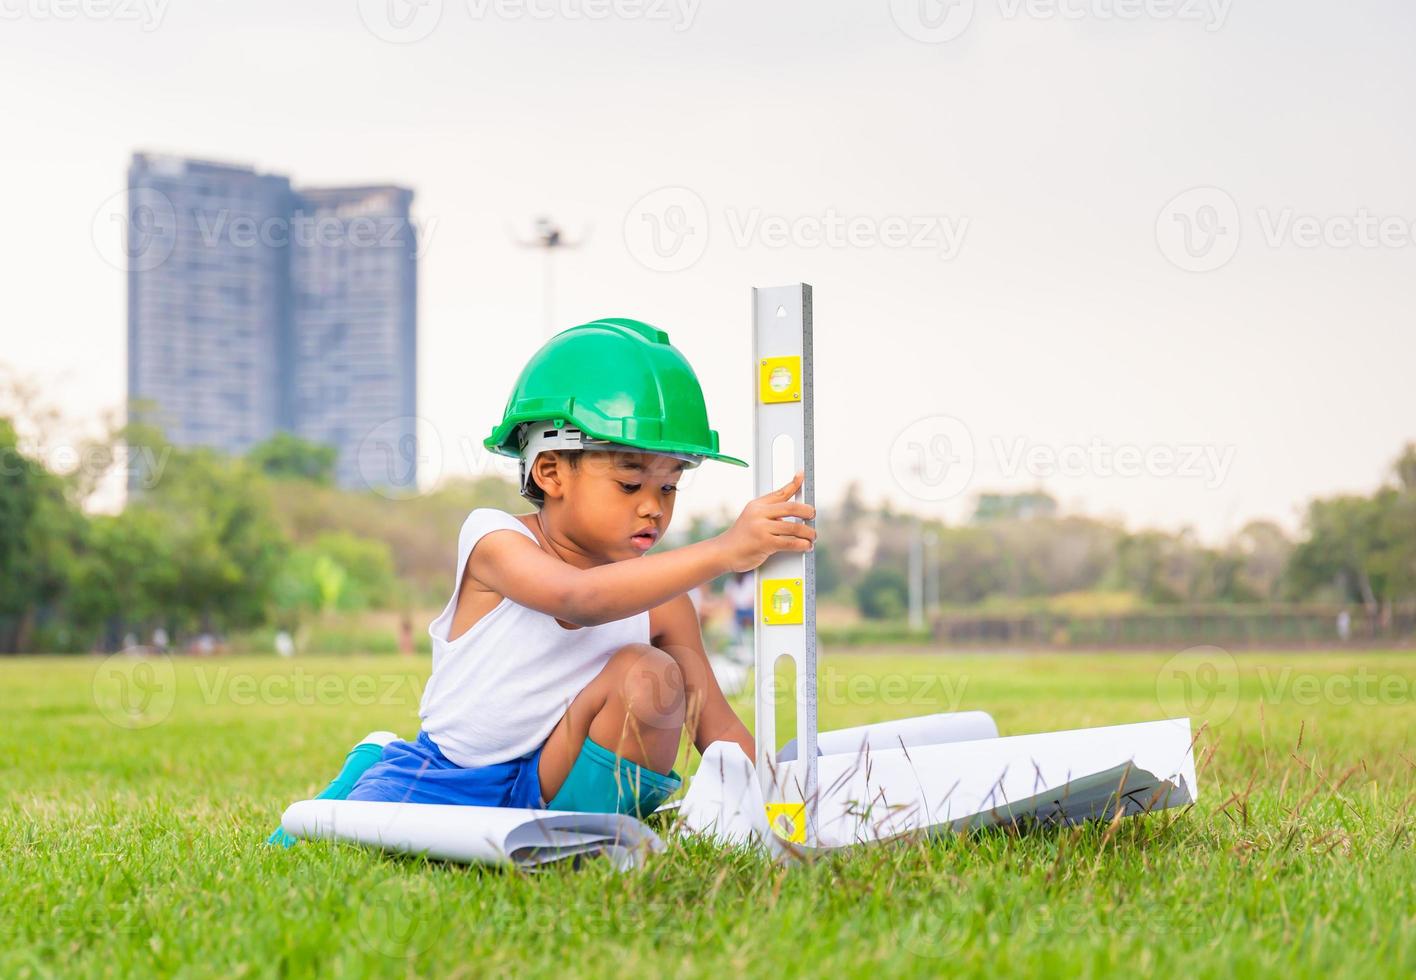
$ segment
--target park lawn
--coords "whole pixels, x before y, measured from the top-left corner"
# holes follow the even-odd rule
[[[1198,805],[1104,827],[991,832],[851,850],[807,866],[782,867],[679,837],[638,871],[615,875],[603,861],[530,874],[388,857],[343,844],[302,844],[287,852],[262,844],[286,803],[317,793],[361,734],[384,727],[411,737],[427,658],[178,660],[152,662],[152,673],[95,657],[0,660],[5,722],[0,737],[0,975],[551,975],[633,976],[1034,974],[1355,975],[1416,973],[1416,862],[1411,839],[1416,750],[1416,655],[1391,652],[1206,655],[1177,663],[1164,654],[918,654],[825,655],[821,687],[823,728],[945,710],[989,709],[1005,735],[1171,716],[1182,695],[1204,729]]]

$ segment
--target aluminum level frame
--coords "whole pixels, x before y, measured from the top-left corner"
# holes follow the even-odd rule
[[[783,792],[806,804],[806,840],[815,840],[813,804],[817,797],[817,666],[814,552],[778,552],[754,570],[754,629],[756,770],[766,800],[782,799]],[[756,498],[773,491],[802,471],[805,478],[794,500],[815,504],[812,345],[812,287],[798,284],[753,288],[753,358],[751,382],[755,412],[752,467]],[[785,656],[795,667],[796,739],[803,763],[794,774],[794,785],[777,789],[771,785],[776,767],[776,664]],[[790,472],[779,472],[790,458]]]

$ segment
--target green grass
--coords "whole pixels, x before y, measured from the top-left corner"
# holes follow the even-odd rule
[[[981,833],[854,850],[805,866],[781,867],[679,838],[639,871],[617,876],[603,862],[530,874],[392,858],[347,845],[303,844],[287,852],[261,844],[286,802],[318,792],[356,738],[377,727],[412,735],[426,659],[220,659],[178,662],[171,686],[161,670],[140,674],[92,657],[0,661],[5,723],[0,735],[0,975],[564,975],[982,974],[1409,975],[1416,971],[1416,868],[1411,833],[1416,724],[1416,658],[1398,653],[1225,655],[1204,651],[1171,662],[1165,655],[835,655],[823,658],[822,717],[825,728],[946,709],[987,708],[1006,734],[1146,720],[1191,708],[1210,724],[1202,736],[1199,804],[1107,827]],[[123,681],[151,695],[143,717],[121,712]]]

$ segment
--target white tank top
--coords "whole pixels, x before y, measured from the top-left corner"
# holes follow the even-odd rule
[[[504,599],[455,640],[448,641],[466,564],[478,541],[489,532],[510,528],[536,541],[536,536],[517,518],[501,510],[480,507],[469,514],[460,530],[457,567],[452,598],[428,629],[432,642],[432,673],[420,701],[422,728],[449,760],[462,767],[493,765],[524,756],[543,744],[576,695],[596,677],[616,650],[628,643],[649,643],[649,612],[597,626],[566,629],[552,616]]]

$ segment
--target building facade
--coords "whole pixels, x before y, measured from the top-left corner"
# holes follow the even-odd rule
[[[394,186],[299,189],[288,178],[223,164],[136,153],[129,171],[128,387],[131,410],[161,427],[171,443],[184,446],[200,445],[239,455],[281,429],[337,449],[337,481],[348,488],[408,488],[416,485],[417,240],[411,215],[412,191]]]
[[[300,195],[300,217],[308,243],[291,251],[294,330],[293,406],[296,432],[306,439],[339,447],[338,477],[342,486],[376,482],[405,487],[415,476],[416,247],[409,217],[413,193],[398,187],[307,190]]]

